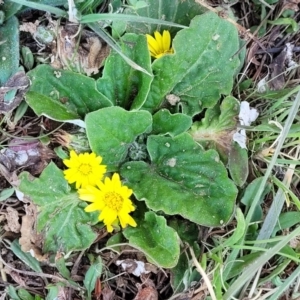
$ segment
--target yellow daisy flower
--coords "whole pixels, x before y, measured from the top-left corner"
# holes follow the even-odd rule
[[[63,172],[66,180],[71,184],[76,182],[76,189],[83,187],[90,186],[88,185],[94,186],[101,181],[106,171],[106,166],[101,164],[102,160],[102,156],[98,156],[94,153],[88,154],[90,153],[81,153],[78,156],[74,150],[71,150],[70,155],[70,159],[63,160],[63,163],[69,168]]]
[[[99,217],[99,221],[103,221],[106,226],[108,232],[112,232],[113,230],[112,224],[119,220],[123,229],[128,225],[135,227],[137,226],[135,220],[128,214],[136,209],[129,198],[132,194],[132,190],[126,186],[122,186],[119,175],[120,174],[114,173],[111,179],[107,177],[105,178],[104,182],[98,182],[97,187],[89,186],[79,190],[79,198],[92,203],[85,208],[85,212],[101,211]]]
[[[148,44],[148,48],[152,57],[156,58],[160,58],[166,54],[170,54],[174,53],[173,49],[171,47],[171,39],[170,32],[166,30],[164,30],[162,35],[157,31],[154,32],[154,38],[150,35],[146,34]]]

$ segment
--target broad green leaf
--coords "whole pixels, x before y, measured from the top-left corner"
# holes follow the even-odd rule
[[[130,245],[142,251],[147,257],[148,261],[153,263],[161,267],[167,268],[171,268],[176,266],[179,258],[180,250],[179,243],[179,239],[178,235],[175,230],[170,227],[166,225],[166,219],[162,216],[158,216],[153,212],[148,212],[145,214],[145,218],[143,222],[139,224],[135,228],[131,227],[126,228],[123,232],[124,236],[129,240]]]
[[[118,53],[112,52],[106,60],[102,78],[98,79],[97,84],[98,90],[104,95],[115,105],[121,106],[126,109],[139,109],[145,101],[149,91],[152,80],[152,77],[142,72],[135,70],[128,64],[124,60]],[[147,44],[146,37],[144,36],[138,36],[134,34],[127,34],[121,38],[121,42],[123,46],[123,53],[150,73],[152,73],[151,66],[151,61]]]
[[[14,16],[10,18],[0,26],[0,71],[0,87],[6,83],[10,77],[16,73],[18,69],[19,65],[19,23],[17,18]]]
[[[70,110],[63,104],[51,98],[39,93],[33,91],[29,91],[26,95],[26,101],[28,104],[38,116],[43,115],[57,121],[69,121],[71,122],[80,118],[80,117],[74,110]]]
[[[231,177],[237,186],[242,187],[245,183],[248,177],[249,172],[248,163],[248,154],[247,149],[245,149],[241,148],[239,144],[235,142],[232,142],[230,151],[229,152],[228,163],[228,167],[230,174]]]
[[[40,273],[42,272],[42,270],[39,263],[36,258],[33,257],[29,252],[27,253],[22,251],[21,247],[17,239],[11,243],[10,248],[13,253],[28,266],[33,270]]]
[[[213,107],[219,99],[221,94],[227,95],[232,91],[234,75],[240,64],[239,58],[236,54],[239,49],[239,40],[238,33],[234,25],[210,12],[196,17],[191,22],[190,28],[184,29],[177,33],[173,41],[174,54],[169,55],[165,55],[160,58],[155,60],[152,66],[155,76],[151,86],[151,90],[143,108],[153,112],[168,104],[166,100],[171,96],[180,98],[176,107],[186,114],[193,116],[201,111],[205,108]]]
[[[66,263],[64,258],[63,256],[55,260],[55,265],[58,270],[60,275],[67,279],[70,279],[71,274],[69,270],[66,266]]]
[[[133,32],[141,34],[152,33],[156,30],[162,31],[163,29],[167,29],[173,32],[178,31],[178,29],[174,27],[160,24],[159,21],[163,20],[179,24],[188,26],[191,20],[197,15],[204,13],[206,9],[205,9],[200,5],[193,0],[146,0],[143,6],[139,8],[133,7],[125,9],[126,14],[141,16],[141,17],[157,19],[157,24],[149,24],[145,18],[145,23],[128,22],[127,28],[127,32]],[[131,4],[135,6],[135,3]]]
[[[178,263],[174,268],[170,269],[170,273],[171,277],[170,282],[174,292],[175,293],[173,294],[182,292],[185,288],[186,286],[185,282],[186,283],[184,279],[188,277],[189,263],[189,259],[186,251],[182,251],[180,255]]]
[[[131,143],[133,143],[136,137],[151,130],[152,122],[152,117],[150,113],[146,111],[128,111],[116,106],[114,107],[106,108],[90,113],[86,117],[86,130],[92,151],[103,157],[103,164],[108,165],[108,170],[112,171],[117,169],[120,163],[124,161],[127,155]]]
[[[98,256],[97,260],[98,262],[91,265],[85,275],[84,282],[83,280],[84,285],[88,292],[88,296],[91,297],[91,294],[95,287],[96,280],[101,276],[102,270],[103,265],[102,260],[100,256]]]
[[[98,213],[87,213],[83,210],[87,203],[80,201],[75,191],[71,191],[70,187],[64,177],[63,173],[52,161],[44,170],[40,177],[31,181],[27,172],[21,173],[20,178],[21,182],[19,189],[33,201],[38,207],[37,230],[45,235],[44,252],[54,252],[58,251],[65,252],[87,249],[92,243],[96,237],[96,235],[89,226],[98,222],[97,217]]]
[[[152,76],[152,72],[151,74],[146,70],[140,66],[123,53],[121,48],[120,45],[115,42],[110,35],[100,24],[100,23],[95,22],[93,23],[89,23],[88,26],[103,40],[109,45],[111,49],[115,50],[131,67],[144,73],[150,76]]]
[[[129,162],[123,165],[121,169],[121,175],[127,179],[127,184],[133,189],[134,193],[138,200],[145,200],[148,207],[156,212],[161,210],[167,214],[172,215],[178,214],[191,221],[204,226],[219,226],[227,222],[232,215],[237,191],[236,187],[228,177],[226,169],[220,160],[217,152],[213,150],[205,151],[195,142],[189,134],[184,133],[173,138],[161,136],[149,136],[147,144],[147,148],[151,158],[151,166],[144,162]]]
[[[13,285],[9,285],[6,289],[7,290],[5,290],[7,294],[11,297],[12,300],[21,300],[17,294],[17,292]]]
[[[152,134],[168,134],[172,136],[175,136],[186,131],[191,127],[192,123],[192,118],[189,116],[180,113],[172,114],[171,114],[169,110],[164,109],[160,109],[153,117],[153,125]]]
[[[4,189],[1,191],[0,192],[0,202],[3,201],[7,200],[8,198],[12,196],[15,191],[16,190],[12,187],[13,188],[8,188]]]
[[[171,283],[174,293],[178,293],[189,287],[190,280],[191,276],[191,268],[189,265],[189,261],[188,250],[181,249],[181,252],[178,263],[175,267],[170,270],[171,278]],[[174,218],[168,222],[168,225],[174,229],[178,234],[182,242],[187,243],[194,248],[195,255],[197,256],[200,254],[199,247],[197,242],[199,235],[199,226],[186,220],[182,220],[177,218]]]
[[[18,289],[18,295],[21,299],[22,300],[33,300],[36,298],[34,297],[26,290],[22,288],[20,289]]]
[[[43,64],[38,66],[27,74],[31,80],[32,84],[30,88],[30,92],[35,92],[45,97],[42,101],[38,100],[36,94],[26,93],[26,99],[32,109],[39,112],[39,114],[47,114],[50,118],[54,115],[53,119],[57,120],[57,116],[54,114],[58,106],[60,110],[64,110],[66,114],[78,115],[83,118],[88,112],[91,112],[101,108],[111,106],[112,104],[107,98],[96,89],[96,81],[92,78],[66,70],[56,70],[48,65]],[[46,109],[48,110],[43,113],[43,100],[47,103]],[[65,119],[60,120],[65,122]]]
[[[45,5],[57,6],[61,6],[66,4],[66,1],[64,0],[31,0],[31,2],[39,3]]]
[[[14,15],[19,11],[22,6],[22,5],[9,1],[5,1],[0,7],[1,9],[5,14],[5,18],[6,20],[10,18],[10,17]]]
[[[180,220],[177,218],[176,218],[169,220],[168,225],[171,227],[177,232],[180,238],[183,242],[187,243],[191,246],[193,246],[194,242],[197,241],[199,234],[199,229],[197,225],[186,220]]]
[[[244,192],[244,194],[241,200],[241,204],[242,202],[246,207],[245,213],[247,213],[248,209],[251,207],[253,199],[254,199],[258,189],[261,184],[262,180],[263,182],[263,177],[259,177],[259,178],[254,179],[247,187]],[[254,222],[261,221],[263,213],[260,205],[258,205],[255,207],[255,211],[253,217],[251,221]],[[267,183],[263,192],[260,199],[259,204],[260,204],[262,203],[266,195],[270,192],[271,188],[271,184]]]
[[[194,140],[201,144],[206,148],[211,148],[216,149],[219,153],[223,161],[227,162],[228,153],[231,147],[232,143],[232,136],[236,130],[237,122],[237,117],[239,113],[239,103],[234,97],[228,96],[223,101],[221,105],[217,104],[212,108],[206,110],[204,118],[200,121],[193,123],[191,130],[189,131]]]
[[[279,215],[278,224],[274,229],[272,236],[275,236],[278,231],[287,229],[292,227],[299,223],[300,223],[300,212],[298,211],[291,211],[289,212],[285,212]]]

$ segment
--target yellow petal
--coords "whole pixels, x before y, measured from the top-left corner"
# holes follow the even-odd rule
[[[162,39],[163,43],[163,47],[164,51],[165,52],[170,50],[171,43],[171,39],[170,32],[166,30],[164,30],[163,33]]]
[[[159,47],[159,51],[156,53],[163,53],[164,51],[163,39],[161,34],[157,31],[155,31],[154,34],[156,40]]]
[[[160,51],[159,45],[155,39],[151,36],[147,34],[146,36],[147,38],[148,46],[149,50],[155,54],[159,53]]]
[[[93,203],[89,205],[84,209],[86,212],[100,211],[101,211],[101,210],[103,207],[104,206],[100,207],[102,206],[98,204],[100,203]]]

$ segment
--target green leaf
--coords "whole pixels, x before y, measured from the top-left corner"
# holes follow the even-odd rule
[[[184,132],[190,128],[192,124],[192,118],[189,116],[180,113],[172,114],[168,110],[164,109],[160,109],[153,117],[153,125],[152,134],[170,134],[168,135],[174,136],[179,135],[179,134]]]
[[[31,70],[33,68],[34,64],[34,57],[32,52],[30,48],[26,46],[22,46],[21,51],[23,64],[27,70]]]
[[[74,111],[69,110],[65,105],[51,98],[39,93],[33,91],[29,91],[26,95],[26,101],[28,104],[38,116],[43,115],[57,121],[73,122],[77,122],[75,121],[81,117]]]
[[[232,138],[233,134],[236,130],[237,122],[237,117],[239,113],[239,103],[233,96],[228,96],[223,101],[221,105],[217,104],[212,108],[206,110],[204,118],[201,121],[193,123],[190,133],[194,140],[196,141],[206,148],[211,148],[216,149],[219,153],[223,161],[227,162],[228,154],[232,144]]]
[[[0,26],[0,71],[1,69],[0,76],[0,86],[2,86],[6,83],[9,78],[17,72],[19,65],[19,23],[17,18],[13,16],[13,17],[9,18],[5,23]]]
[[[241,148],[239,144],[235,142],[233,142],[231,148],[229,152],[228,163],[228,167],[231,177],[237,186],[242,187],[245,183],[248,177],[249,172],[248,163],[248,153],[247,149],[245,149]]]
[[[297,32],[299,30],[299,26],[297,22],[294,19],[290,18],[279,18],[273,21],[268,21],[269,24],[276,25],[286,25],[291,26],[294,32]]]
[[[300,212],[298,211],[292,211],[288,212],[285,212],[279,215],[278,223],[276,226],[273,231],[272,236],[275,236],[278,231],[284,230],[292,227],[299,223],[300,223]]]
[[[174,294],[182,292],[185,288],[186,287],[186,283],[184,279],[187,279],[189,270],[189,259],[186,252],[184,250],[180,255],[178,263],[175,267],[170,270],[171,277],[171,281],[170,282],[172,287],[174,291]]]
[[[12,300],[21,300],[17,294],[17,292],[13,285],[9,285],[6,289],[7,294],[11,297]]]
[[[155,264],[160,267],[169,268],[176,266],[179,258],[180,251],[179,242],[179,238],[175,230],[170,227],[166,225],[166,219],[162,216],[158,216],[153,212],[146,212],[144,222],[140,223],[135,228],[131,227],[126,228],[123,232],[124,236],[129,240],[130,245],[142,251],[147,257],[148,261]]]
[[[10,247],[11,251],[21,260],[28,266],[33,270],[37,272],[41,273],[43,272],[37,259],[33,257],[30,253],[27,253],[23,252],[18,241],[19,240],[15,240],[11,243]]]
[[[197,225],[186,220],[178,220],[178,218],[174,218],[168,223],[170,227],[172,227],[178,234],[180,238],[183,242],[187,243],[191,246],[193,245],[195,241],[197,241],[199,234],[199,229]]]
[[[23,6],[21,5],[10,1],[6,1],[1,5],[1,9],[5,14],[5,19],[7,20],[12,16],[16,14],[20,9]]]
[[[50,284],[46,286],[46,289],[50,290],[48,292],[45,300],[53,300],[57,299],[57,298],[60,293],[63,288],[64,290],[64,284],[62,283],[57,283],[54,285],[50,285]]]
[[[215,253],[226,247],[230,247],[234,245],[244,236],[246,229],[246,224],[244,216],[240,208],[237,208],[236,215],[237,225],[232,235],[228,238],[221,242],[219,246],[215,247],[212,249],[212,253]]]
[[[260,186],[262,181],[263,181],[263,177],[259,177],[259,178],[254,179],[247,187],[244,192],[244,194],[241,200],[241,204],[242,203],[246,206],[246,210],[245,213],[247,213],[248,209],[251,207],[253,199],[254,199]],[[263,214],[263,213],[262,209],[260,205],[255,206],[255,211],[253,216],[250,222],[254,222],[261,221]],[[261,204],[263,201],[266,195],[270,192],[271,188],[272,185],[268,182],[265,187],[260,199],[258,203]]]
[[[0,202],[3,201],[7,200],[8,198],[12,196],[15,190],[13,187],[12,188],[8,188],[4,189],[1,191],[0,192]]]
[[[21,299],[22,300],[34,300],[35,298],[26,290],[22,288],[18,290],[18,295]]]
[[[43,101],[38,100],[36,94],[26,93],[26,99],[29,104],[38,114],[47,114],[48,117],[59,120],[56,111],[57,107],[66,114],[70,114],[73,116],[79,116],[83,118],[86,113],[105,107],[113,105],[107,98],[96,89],[96,81],[92,78],[66,70],[56,70],[47,65],[44,64],[39,66],[27,73],[32,83],[30,90],[44,96]],[[45,101],[45,112],[43,113],[43,105]],[[65,122],[65,119],[60,120]]]
[[[55,265],[59,272],[61,276],[62,276],[67,279],[70,279],[71,274],[69,270],[67,269],[64,257],[63,256],[55,260]]]
[[[103,265],[102,260],[100,256],[97,257],[98,262],[91,265],[85,275],[84,282],[83,280],[84,285],[88,292],[88,296],[91,297],[91,294],[94,289],[95,289],[95,285],[97,278],[99,278],[101,276],[102,270]]]
[[[254,263],[254,261],[262,255],[262,253],[260,252],[253,252],[255,253],[251,253],[238,258],[236,261],[232,262],[233,266],[229,264],[227,266],[226,264],[224,270],[225,268],[224,274],[225,272],[227,267],[231,267],[231,271],[230,272],[226,278],[226,280],[228,280],[238,275],[243,272],[244,269],[248,266]]]
[[[151,81],[152,83],[152,77],[133,68],[125,62],[123,58],[116,52],[112,52],[106,60],[102,78],[98,79],[97,84],[98,90],[109,99],[115,105],[128,109],[132,106],[132,109],[139,109],[144,103],[149,92]],[[150,73],[152,73],[151,66],[151,61],[147,44],[146,37],[144,36],[138,36],[134,34],[127,34],[121,38],[121,42],[123,46],[123,53]]]
[[[143,108],[153,112],[166,105],[167,100],[170,95],[178,97],[177,109],[180,109],[184,113],[193,116],[201,111],[205,108],[213,107],[217,102],[221,94],[227,95],[231,92],[233,85],[233,77],[240,64],[239,58],[235,54],[239,49],[239,40],[237,31],[234,25],[210,12],[194,18],[191,23],[190,28],[181,30],[176,36],[173,41],[174,54],[164,56],[155,60],[152,66],[155,75],[151,87],[151,91]]]
[[[121,175],[128,180],[127,184],[132,188],[137,199],[146,201],[147,207],[155,211],[163,211],[167,214],[172,215],[179,214],[184,217],[195,223],[206,226],[218,226],[228,222],[232,214],[236,196],[237,190],[233,182],[229,179],[225,168],[219,158],[218,154],[214,150],[204,151],[186,132],[173,138],[161,136],[149,136],[147,144],[147,148],[151,158],[151,166],[144,162],[130,162],[123,165],[121,169]]]
[[[94,23],[89,23],[88,26],[102,39],[114,50],[133,68],[142,72],[150,76],[153,76],[148,71],[141,67],[139,65],[129,58],[124,54],[123,54],[122,50],[118,44],[116,44],[115,40],[113,40],[109,33],[100,25],[101,24],[96,22]]]
[[[85,119],[87,136],[89,140],[92,151],[103,157],[103,164],[107,165],[109,171],[116,170],[120,164],[124,161],[128,153],[128,148],[138,135],[151,131],[152,117],[150,113],[146,111],[127,111],[117,106],[115,107],[105,108],[88,114]]]
[[[31,181],[27,172],[22,172],[20,176],[21,183],[19,187],[24,194],[30,197],[34,204],[38,206],[39,213],[37,220],[37,231],[42,231],[45,236],[43,252],[54,252],[58,251],[65,252],[87,249],[93,242],[97,235],[91,229],[90,225],[98,222],[97,217],[99,213],[86,213],[84,210],[87,204],[79,199],[76,192],[72,191],[64,177],[63,173],[52,161],[44,170],[40,177]]]
[[[139,8],[137,7],[130,7],[124,10],[126,14],[135,15],[142,17],[144,17],[144,23],[128,22],[127,28],[127,32],[133,32],[141,34],[152,33],[156,30],[161,31],[165,29],[169,29],[172,33],[178,31],[178,29],[171,26],[164,25],[159,22],[164,20],[175,23],[188,26],[190,22],[195,16],[204,13],[205,10],[207,10],[193,0],[187,0],[183,1],[179,0],[147,0],[145,1],[138,1],[137,3],[141,2],[145,2],[143,6]],[[146,18],[151,18],[157,20],[155,24],[150,24],[146,20]],[[136,6],[134,2],[132,5]]]

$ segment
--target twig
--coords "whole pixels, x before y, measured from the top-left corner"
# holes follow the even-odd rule
[[[78,286],[76,286],[72,284],[67,280],[65,279],[54,275],[37,272],[33,272],[21,270],[16,269],[4,261],[0,255],[0,262],[2,262],[5,266],[18,273],[19,273],[30,276],[38,276],[44,278],[48,278],[65,283],[67,286],[72,288],[77,291],[84,290],[84,289]]]
[[[199,263],[192,248],[189,246],[190,253],[192,257],[193,262],[198,272],[199,272],[203,279],[207,287],[210,294],[212,300],[217,300],[217,299],[212,286],[210,280],[205,272]]]

